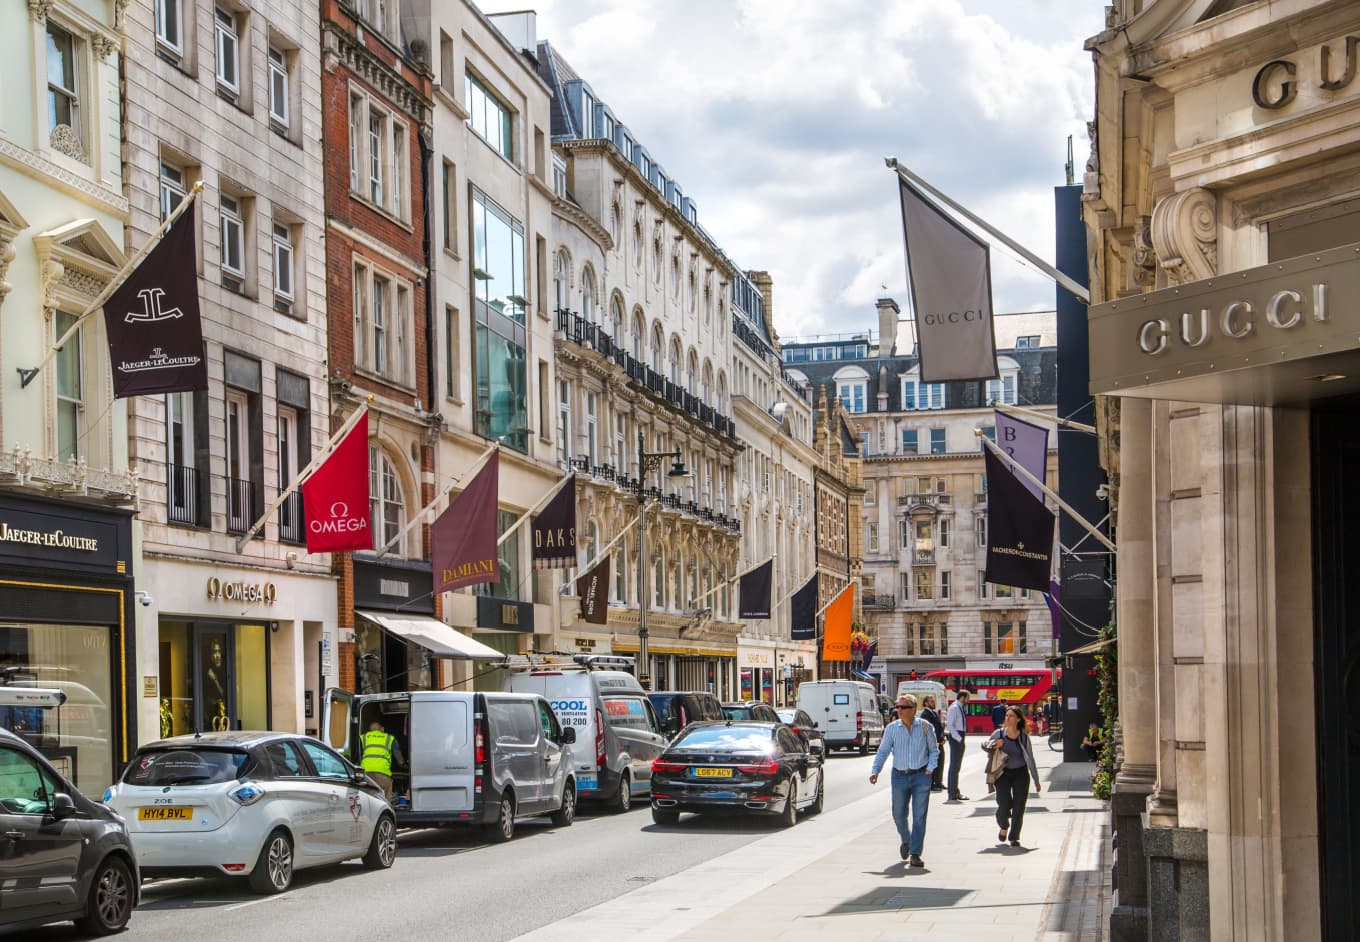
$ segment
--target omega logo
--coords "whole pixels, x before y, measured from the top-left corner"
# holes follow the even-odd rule
[[[1252,99],[1258,107],[1270,110],[1278,110],[1289,104],[1297,95],[1297,66],[1291,60],[1279,59],[1267,63],[1257,72],[1252,85]],[[1346,87],[1355,79],[1360,58],[1360,37],[1348,35],[1345,39],[1345,63],[1338,78],[1332,79],[1332,53],[1330,45],[1321,46],[1319,54],[1319,88],[1328,91],[1336,91]],[[1273,81],[1279,76],[1284,76],[1277,89],[1273,89]]]
[[[272,582],[252,584],[241,581],[225,581],[215,577],[209,577],[206,583],[207,599],[218,601],[233,601],[272,604],[277,600],[277,587]]]
[[[1209,341],[1214,327],[1226,338],[1240,341],[1256,331],[1255,308],[1250,300],[1233,300],[1224,306],[1216,318],[1208,307],[1200,308],[1197,316],[1185,311],[1180,315],[1177,338],[1183,346],[1190,348],[1200,347]],[[1304,296],[1300,291],[1287,288],[1271,294],[1265,304],[1264,321],[1269,327],[1284,330],[1292,329],[1305,321]],[[1155,356],[1166,351],[1171,341],[1172,324],[1168,318],[1158,318],[1141,323],[1138,332],[1138,347],[1143,354]],[[1311,319],[1319,323],[1327,320],[1327,284],[1319,283],[1311,287]]]
[[[357,532],[367,529],[368,523],[367,518],[362,516],[351,517],[347,503],[343,501],[338,501],[330,506],[330,518],[323,520],[311,520],[308,525],[311,532],[318,534],[332,534],[346,532]]]

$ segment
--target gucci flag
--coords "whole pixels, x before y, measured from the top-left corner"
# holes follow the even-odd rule
[[[995,453],[988,449],[984,453],[988,492],[987,509],[987,548],[985,566],[985,580],[990,583],[1031,589],[1042,592],[1049,591],[1054,543],[1054,516],[1041,501],[1028,491],[1024,484]]]
[[[576,584],[581,618],[587,623],[601,625],[608,622],[608,597],[611,562],[610,557],[606,557],[577,579]]]

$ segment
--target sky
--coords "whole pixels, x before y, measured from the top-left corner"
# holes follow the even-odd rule
[[[908,311],[902,231],[895,176],[883,163],[889,155],[1050,263],[1054,255],[1053,187],[1064,183],[1068,136],[1072,135],[1078,182],[1089,151],[1086,123],[1094,114],[1093,70],[1083,41],[1103,29],[1103,0],[535,0],[538,38],[552,43],[697,205],[700,223],[740,267],[770,271],[774,280],[774,325],[782,339],[878,327],[874,301],[886,293]],[[994,308],[998,313],[1053,309],[1053,282],[997,245],[992,252]],[[526,9],[527,0],[481,0],[484,13]]]

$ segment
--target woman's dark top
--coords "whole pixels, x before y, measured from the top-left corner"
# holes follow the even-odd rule
[[[1001,747],[1006,756],[1006,763],[1005,767],[1007,770],[1024,768],[1026,764],[1019,742],[1018,735],[1014,740],[1004,733],[1000,737]]]

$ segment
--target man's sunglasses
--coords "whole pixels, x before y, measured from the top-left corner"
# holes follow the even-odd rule
[[[902,704],[898,704],[894,707],[898,710],[914,710],[917,708],[915,706]]]

